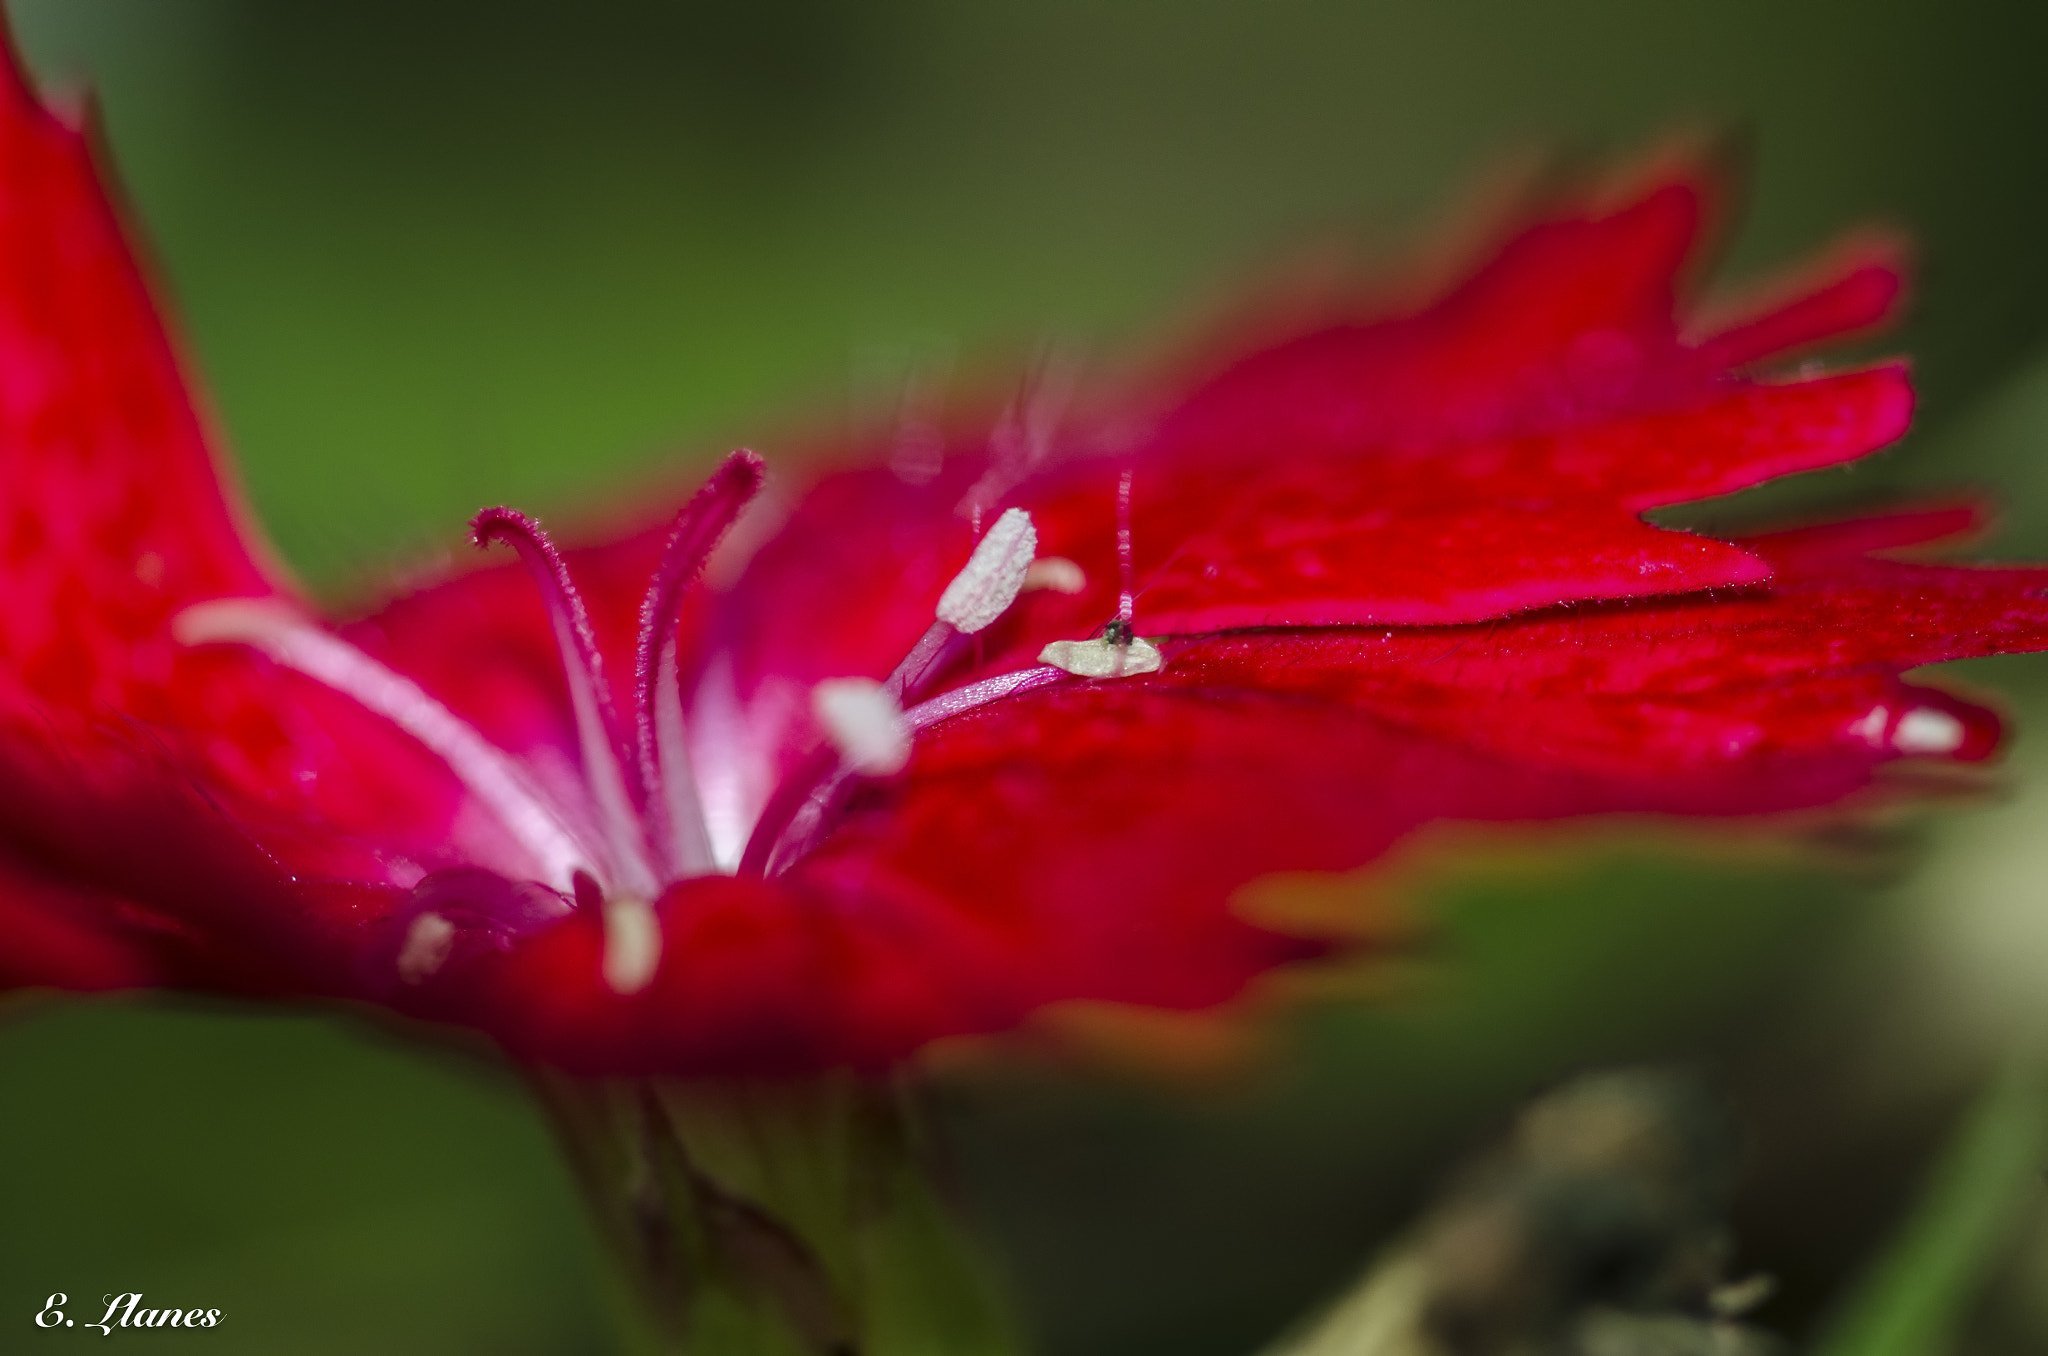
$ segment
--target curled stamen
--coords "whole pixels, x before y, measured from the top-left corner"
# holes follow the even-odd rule
[[[483,510],[472,522],[472,532],[479,547],[501,540],[514,547],[533,577],[553,626],[566,675],[585,772],[611,850],[614,886],[652,894],[658,887],[646,853],[639,817],[623,772],[629,760],[603,678],[600,658],[585,607],[570,578],[565,562],[537,523],[514,510],[502,507]]]
[[[396,673],[351,644],[309,623],[283,604],[267,599],[222,599],[189,607],[173,622],[173,635],[183,645],[240,642],[348,697],[415,738],[438,757],[502,823],[511,837],[536,857],[543,879],[556,890],[569,891],[576,875],[588,869],[589,856],[563,818],[513,761],[411,680]]]
[[[693,874],[709,868],[712,854],[684,732],[675,633],[684,596],[712,550],[762,486],[763,464],[750,450],[735,451],[678,514],[642,606],[636,653],[636,728],[643,795],[652,807],[657,800],[665,811],[667,864],[678,874]]]

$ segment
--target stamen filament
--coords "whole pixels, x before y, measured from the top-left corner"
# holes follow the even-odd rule
[[[1051,666],[1041,666],[999,675],[954,689],[908,709],[903,714],[904,723],[915,734],[943,721],[997,701],[1043,687],[1068,676],[1064,670]]]
[[[755,825],[738,869],[738,875],[759,877],[778,875],[816,846],[830,827],[830,811],[839,794],[857,773],[831,746],[814,751],[780,785]],[[1069,676],[1058,667],[1044,666],[998,675],[945,693],[902,712],[902,723],[912,734],[977,708],[1054,683]]]
[[[479,548],[501,540],[513,547],[535,580],[555,632],[571,700],[585,772],[611,852],[609,885],[629,892],[652,896],[659,885],[649,861],[640,817],[625,778],[626,750],[603,678],[601,661],[585,608],[559,552],[534,521],[514,510],[500,507],[485,510],[472,521],[472,531]]]
[[[190,607],[173,622],[174,637],[182,644],[242,643],[350,698],[398,727],[438,756],[481,803],[497,817],[511,837],[536,858],[543,879],[558,891],[571,892],[575,875],[589,869],[590,856],[566,820],[516,764],[468,724],[418,686],[354,646],[308,622],[285,605],[268,599],[223,599]]]
[[[951,623],[936,619],[884,682],[884,686],[899,703],[910,701],[925,677],[938,668],[946,652],[959,633]]]
[[[1116,527],[1120,585],[1118,620],[1123,623],[1127,635],[1134,618],[1135,571],[1133,562],[1131,509],[1133,471],[1126,469],[1120,475],[1116,506]]]
[[[689,756],[680,694],[675,633],[684,596],[718,542],[762,486],[763,464],[754,453],[736,450],[678,514],[642,606],[636,654],[636,727],[643,796],[651,810],[657,801],[665,813],[663,847],[670,870],[681,876],[711,869],[713,855],[696,780]]]
[[[742,878],[762,878],[786,831],[818,787],[840,769],[841,760],[837,750],[826,744],[808,755],[779,784],[760,814],[749,837],[736,872]]]
[[[884,682],[891,696],[904,704],[913,700],[925,677],[939,670],[959,647],[954,642],[962,636],[978,635],[1006,612],[1022,590],[1035,556],[1037,537],[1034,522],[1024,510],[1013,508],[1006,510],[977,541],[969,560],[947,587],[936,605],[934,622]]]

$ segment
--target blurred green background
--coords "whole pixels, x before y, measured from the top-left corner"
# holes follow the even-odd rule
[[[1125,354],[1244,276],[1336,239],[1383,247],[1430,221],[1493,167],[1533,150],[1627,157],[1674,130],[1711,130],[1744,150],[1752,198],[1729,250],[1730,276],[1757,272],[1871,219],[1909,226],[1924,254],[1917,305],[1898,345],[1918,359],[1924,413],[1906,448],[1794,492],[1843,500],[1915,483],[1994,487],[2011,507],[2003,546],[2048,555],[2048,8],[2023,4],[1285,3],[855,0],[280,4],[273,0],[11,0],[20,43],[45,81],[97,89],[112,157],[260,515],[292,564],[339,594],[446,551],[480,504],[570,511],[746,440],[767,454],[920,364],[1021,352],[1044,338]],[[2041,803],[2026,798],[1836,850],[1831,871],[1628,847],[1511,888],[1497,881],[1446,890],[1439,929],[1398,1002],[1302,1019],[1294,1053],[1249,1082],[1194,1093],[1087,1076],[968,1081],[941,1097],[958,1191],[1007,1271],[1028,1327],[1048,1356],[1245,1354],[1347,1278],[1421,1200],[1443,1167],[1543,1082],[1604,1060],[1676,1058],[1707,1068],[1749,1131],[1739,1262],[1784,1281],[1763,1321],[1810,1333],[1886,1236],[1963,1095],[2007,1048],[2033,1040],[2048,961]],[[393,1047],[351,1022],[128,999],[18,1004],[0,1035],[0,1320],[8,1351],[84,1336],[22,1333],[47,1294],[143,1290],[151,1301],[223,1308],[221,1328],[149,1339],[225,1352],[565,1352],[610,1349],[596,1262],[543,1128],[502,1073]],[[2022,1181],[1994,1263],[1971,1294],[1960,1350],[2048,1351],[2048,1224]],[[2038,708],[2048,668],[2015,662],[1968,674]]]

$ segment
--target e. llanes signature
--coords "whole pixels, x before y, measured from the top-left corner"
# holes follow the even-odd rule
[[[100,1319],[81,1325],[109,1336],[115,1327],[215,1327],[221,1320],[221,1309],[140,1309],[143,1296],[138,1291],[100,1297],[106,1308]],[[72,1327],[75,1321],[65,1315],[64,1306],[69,1304],[69,1297],[63,1293],[56,1293],[49,1296],[34,1321],[39,1328]]]

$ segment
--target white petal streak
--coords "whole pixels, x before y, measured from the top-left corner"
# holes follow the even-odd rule
[[[576,871],[590,871],[589,858],[561,817],[511,759],[414,682],[389,669],[354,646],[312,624],[286,605],[270,599],[222,599],[189,607],[173,620],[173,635],[182,644],[241,643],[256,649],[281,665],[307,675],[387,719],[435,753],[538,862],[544,879],[558,890],[570,891]]]

